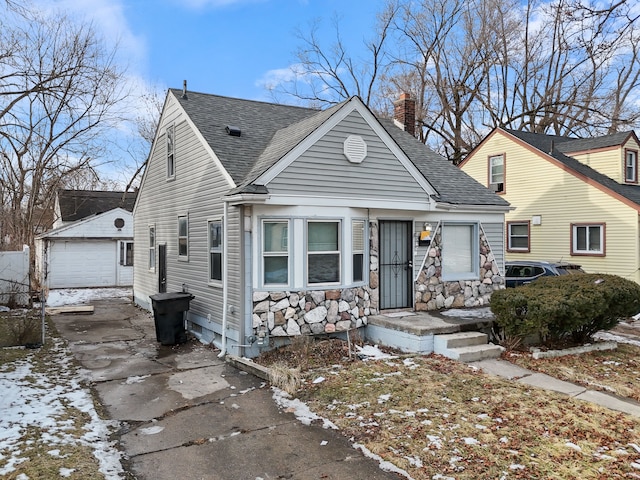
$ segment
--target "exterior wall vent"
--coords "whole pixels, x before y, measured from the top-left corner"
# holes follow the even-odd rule
[[[360,136],[354,135],[350,135],[344,142],[344,154],[347,159],[352,163],[360,163],[366,158],[367,154],[367,145],[364,140]]]
[[[238,127],[230,125],[227,125],[225,129],[226,133],[231,136],[235,136],[237,137],[241,136],[241,129]]]

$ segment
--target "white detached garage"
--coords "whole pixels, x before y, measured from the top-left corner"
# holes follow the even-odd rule
[[[133,222],[132,213],[122,208],[117,208],[97,214],[54,229],[36,238],[36,265],[42,285],[49,289],[62,288],[75,288],[129,286],[133,285]]]

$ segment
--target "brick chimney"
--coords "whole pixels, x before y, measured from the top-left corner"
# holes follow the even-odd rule
[[[415,112],[416,104],[409,93],[402,93],[399,98],[399,99],[394,102],[394,119],[396,122],[402,129],[415,136],[415,127],[416,123],[415,118]]]

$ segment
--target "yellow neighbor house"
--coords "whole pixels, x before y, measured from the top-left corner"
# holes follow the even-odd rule
[[[639,143],[634,131],[586,139],[580,139],[532,133],[496,128],[470,153],[460,166],[463,171],[507,200],[514,209],[505,216],[506,225],[505,232],[506,260],[536,260],[563,261],[580,264],[586,272],[616,274],[640,283],[640,186],[638,182],[638,161]]]

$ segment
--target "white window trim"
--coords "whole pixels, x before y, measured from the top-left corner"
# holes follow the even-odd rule
[[[178,260],[183,261],[188,261],[189,257],[189,217],[188,213],[183,215],[178,215],[177,220],[177,240],[178,256]],[[186,236],[180,236],[180,219],[186,219]],[[185,237],[186,241],[186,255],[180,254],[180,239]]]
[[[498,192],[504,192],[506,187],[505,176],[505,155],[503,154],[489,156],[489,186],[496,184],[502,184],[502,189],[496,191]],[[502,172],[500,175],[500,181],[494,181],[494,167],[498,167],[493,162],[494,159],[500,159],[501,161]]]
[[[304,244],[305,266],[305,270],[304,285],[310,288],[325,286],[343,286],[345,269],[343,264],[344,232],[343,234],[344,223],[343,219],[329,218],[307,218],[305,222],[305,240]],[[308,247],[308,225],[311,223],[338,223],[338,249],[329,251],[317,251],[309,252]],[[336,254],[336,252],[338,256],[339,274],[339,278],[337,282],[327,282],[309,283],[309,255]]]
[[[638,152],[635,150],[625,149],[624,176],[625,182],[630,183],[638,183]],[[627,174],[627,170],[629,166],[629,159],[631,154],[632,158],[632,164],[631,166],[633,170],[633,174],[630,179]]]
[[[155,272],[156,267],[157,255],[156,249],[157,241],[157,235],[155,223],[151,225],[148,225],[148,234],[149,250],[147,262],[149,271]],[[152,245],[151,243],[151,231],[153,231],[153,238],[154,240]],[[153,265],[151,265],[151,258],[153,258]],[[153,255],[151,254],[153,251]]]
[[[166,132],[166,174],[167,180],[175,179],[175,170],[176,166],[175,155],[175,124],[167,125]],[[170,145],[169,138],[171,138],[171,150],[169,147]]]
[[[124,267],[128,267],[133,266],[134,262],[134,249],[133,244],[135,243],[131,240],[119,240],[119,265]],[[129,244],[131,247],[132,255],[130,264],[127,263],[127,253]]]
[[[292,285],[292,258],[293,254],[291,249],[292,241],[292,218],[265,217],[260,220],[260,244],[259,260],[260,264],[259,271],[260,278],[259,283],[263,288],[286,288]],[[267,223],[287,223],[286,252],[265,252],[264,247],[264,229]],[[270,257],[283,257],[287,256],[287,283],[266,283],[264,278],[265,274],[265,258]]]
[[[601,256],[605,255],[605,223],[578,223],[576,224],[571,224],[571,235],[572,239],[571,250],[571,255]],[[586,228],[587,242],[588,244],[589,235],[591,228],[599,228],[599,236],[600,250],[579,250],[577,244],[578,240],[577,229],[579,228]]]
[[[351,281],[353,285],[365,285],[368,281],[368,245],[369,233],[367,220],[362,218],[351,218],[351,261],[350,259],[351,266]],[[358,222],[363,222],[363,248],[362,250],[354,248],[354,240],[353,236],[354,226]],[[363,259],[362,276],[362,280],[355,280],[355,267],[353,257],[357,254],[362,254]]]
[[[224,275],[224,247],[223,243],[224,239],[224,232],[223,234],[224,223],[222,218],[207,219],[207,261],[208,265],[207,274],[208,284],[214,286],[221,286]],[[220,279],[213,279],[211,273],[211,253],[214,253],[212,246],[211,248],[210,227],[212,223],[220,223],[220,246],[215,248],[215,253],[220,253],[220,257],[221,272]]]
[[[479,280],[479,227],[477,222],[462,222],[448,221],[441,223],[442,249],[442,279],[446,281]],[[456,248],[455,243],[449,245],[445,228],[448,226],[467,226],[472,228],[471,249],[472,270],[464,272],[447,272],[447,263],[446,256],[448,251]]]

